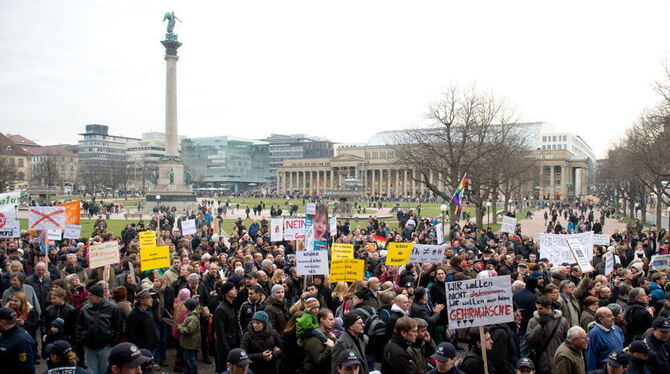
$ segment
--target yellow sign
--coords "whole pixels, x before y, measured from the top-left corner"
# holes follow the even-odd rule
[[[164,246],[158,247],[154,246],[153,248],[140,248],[141,270],[143,271],[155,269],[160,268],[166,268],[171,266],[170,259],[170,252],[168,246]]]
[[[388,244],[388,251],[385,264],[388,266],[396,266],[403,265],[409,263],[409,259],[413,247],[413,243],[399,243],[393,242]]]
[[[333,243],[331,248],[332,254],[332,260],[343,259],[353,259],[354,249],[353,244]]]
[[[334,283],[342,281],[347,282],[353,282],[364,279],[364,260],[354,259],[335,259],[331,261],[330,276],[330,282]]]
[[[140,248],[152,248],[156,247],[156,232],[154,231],[144,231],[139,233],[139,242]]]

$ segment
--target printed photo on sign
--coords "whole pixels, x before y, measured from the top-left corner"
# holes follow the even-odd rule
[[[271,218],[271,241],[274,242],[279,242],[284,240],[284,227],[283,218]]]
[[[582,243],[576,238],[569,238],[565,240],[573,255],[574,259],[583,272],[590,272],[594,271],[594,269],[590,262],[590,258],[586,256],[584,248],[582,247]]]
[[[337,218],[335,217],[330,217],[329,220],[329,229],[331,237],[334,237],[337,233]]]
[[[327,241],[328,237],[329,230],[328,209],[328,204],[320,203],[316,204],[315,213],[313,216],[312,224],[312,228],[314,237],[314,241]]]
[[[486,278],[449,282],[445,282],[447,303],[446,307],[448,315],[448,329],[457,329],[511,322],[514,320],[511,284],[510,276],[499,276]]]

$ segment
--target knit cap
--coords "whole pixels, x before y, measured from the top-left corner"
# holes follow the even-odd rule
[[[252,320],[259,321],[266,325],[267,325],[269,321],[269,317],[267,313],[264,311],[258,311],[253,315]]]
[[[305,310],[310,310],[314,308],[318,308],[320,307],[320,303],[319,302],[316,298],[311,297],[307,299],[306,299],[304,303],[305,307]]]
[[[275,284],[271,289],[271,293],[273,294],[280,291],[284,291],[284,289],[283,285],[279,284]]]

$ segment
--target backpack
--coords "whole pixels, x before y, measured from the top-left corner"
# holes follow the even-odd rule
[[[381,352],[387,341],[386,330],[386,324],[376,312],[374,309],[369,310],[365,307],[354,309],[354,312],[360,315],[364,321],[365,325],[365,335],[369,337],[369,341],[366,348],[367,353],[374,353]]]

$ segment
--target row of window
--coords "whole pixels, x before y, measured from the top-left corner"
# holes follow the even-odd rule
[[[544,150],[558,150],[562,149],[566,150],[567,148],[566,144],[553,144],[551,145],[543,145],[542,148]]]
[[[543,136],[542,139],[543,142],[552,142],[563,141],[567,141],[567,135],[557,135],[559,136],[553,135],[555,136]]]

